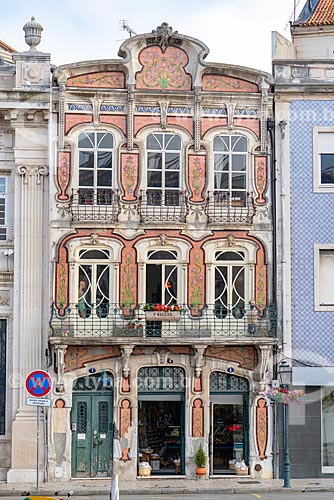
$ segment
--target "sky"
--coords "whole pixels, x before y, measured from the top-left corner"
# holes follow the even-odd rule
[[[115,59],[120,45],[129,35],[120,28],[121,20],[126,20],[128,24],[137,34],[149,33],[163,22],[167,23],[180,33],[199,39],[207,45],[210,51],[206,61],[240,65],[271,72],[271,31],[279,31],[285,38],[290,38],[289,21],[293,18],[294,0],[168,0],[163,1],[144,0],[11,0],[2,4],[0,19],[0,39],[18,51],[29,50],[24,40],[23,26],[33,16],[43,27],[42,40],[38,50],[51,53],[51,62],[57,66],[73,62],[96,59]],[[307,0],[299,0],[297,14],[301,9]]]

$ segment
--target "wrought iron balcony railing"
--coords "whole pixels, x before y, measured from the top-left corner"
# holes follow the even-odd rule
[[[96,221],[117,222],[119,210],[119,197],[118,193],[110,189],[97,189],[81,188],[72,192],[70,208],[72,219],[75,222]]]
[[[141,221],[145,223],[150,222],[172,222],[181,223],[185,221],[188,210],[186,200],[185,193],[177,190],[147,190],[141,190],[139,209]]]
[[[224,223],[226,224],[231,223],[247,225],[251,225],[255,214],[255,208],[252,194],[241,191],[239,192],[232,193],[221,191],[208,192],[206,208],[206,212],[209,224]]]
[[[170,337],[179,339],[197,337],[195,338],[220,337],[233,339],[240,338],[275,337],[276,331],[276,312],[274,306],[267,306],[260,309],[250,306],[243,308],[227,308],[220,305],[190,306],[185,304],[179,312],[153,311],[145,311],[143,305],[128,304],[124,306],[117,304],[106,303],[98,305],[84,305],[79,303],[70,305],[65,308],[60,308],[53,304],[51,310],[50,326],[54,337]]]

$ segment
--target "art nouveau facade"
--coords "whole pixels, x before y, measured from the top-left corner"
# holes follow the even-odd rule
[[[229,460],[244,458],[253,477],[273,477],[272,409],[260,393],[272,379],[272,355],[276,337],[273,279],[273,237],[270,147],[266,121],[272,118],[271,75],[247,68],[206,62],[208,49],[201,41],[176,33],[165,22],[153,32],[128,39],[120,48],[119,59],[68,64],[54,69],[49,87],[49,58],[36,50],[13,55],[16,67],[11,68],[11,92],[18,91],[19,121],[9,113],[8,132],[14,141],[7,172],[15,186],[14,307],[10,308],[8,376],[18,371],[23,377],[33,369],[44,368],[53,376],[52,406],[48,412],[47,453],[48,481],[109,476],[111,456],[121,478],[136,479],[140,461],[149,461],[154,475],[194,477],[194,454],[202,442],[212,476],[230,475]],[[34,423],[35,413],[25,405],[26,391],[22,384],[14,389],[8,387],[5,439],[10,463],[6,464],[8,482],[33,479],[34,436],[28,431]]]

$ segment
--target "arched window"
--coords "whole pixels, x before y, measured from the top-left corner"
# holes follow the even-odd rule
[[[158,250],[150,250],[147,255],[146,274],[146,303],[153,304],[163,304],[170,305],[177,304],[178,294],[178,281],[179,265],[177,251],[175,250]]]
[[[78,182],[79,203],[87,205],[102,205],[111,204],[112,197],[113,177],[113,161],[114,141],[113,134],[106,132],[97,132],[84,132],[79,135],[78,140],[79,165]]]
[[[246,261],[245,252],[241,250],[223,250],[215,253],[215,258],[216,262],[215,269],[215,314],[223,318],[231,311],[235,317],[240,317],[244,314],[246,299]]]
[[[108,316],[111,294],[111,284],[112,286],[110,263],[110,251],[107,249],[81,249],[79,253],[78,278],[78,312],[80,317],[86,318],[95,313],[99,318]]]
[[[214,189],[216,200],[229,202],[233,205],[238,206],[245,206],[246,202],[247,188],[247,165],[248,147],[247,140],[244,136],[234,135],[215,136],[213,143],[214,163]]]
[[[146,142],[147,160],[147,205],[170,206],[179,206],[181,182],[180,174],[181,170],[181,139],[179,135],[168,133],[157,133],[148,135]]]

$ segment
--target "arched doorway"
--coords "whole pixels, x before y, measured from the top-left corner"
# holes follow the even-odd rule
[[[210,415],[211,419],[210,432],[210,473],[214,475],[234,474],[231,462],[233,460],[239,461],[243,459],[248,465],[249,453],[249,384],[247,379],[227,373],[215,371],[210,374]]]
[[[153,367],[141,368],[138,373],[138,439],[139,461],[148,461],[152,468],[151,475],[167,475],[184,474],[185,460],[185,397],[186,383],[185,372],[182,367]]]
[[[97,374],[90,374],[75,380],[73,386],[71,419],[72,441],[72,452],[71,457],[72,473],[72,477],[79,478],[109,477],[112,454],[113,430],[113,377],[111,373],[105,371]]]

